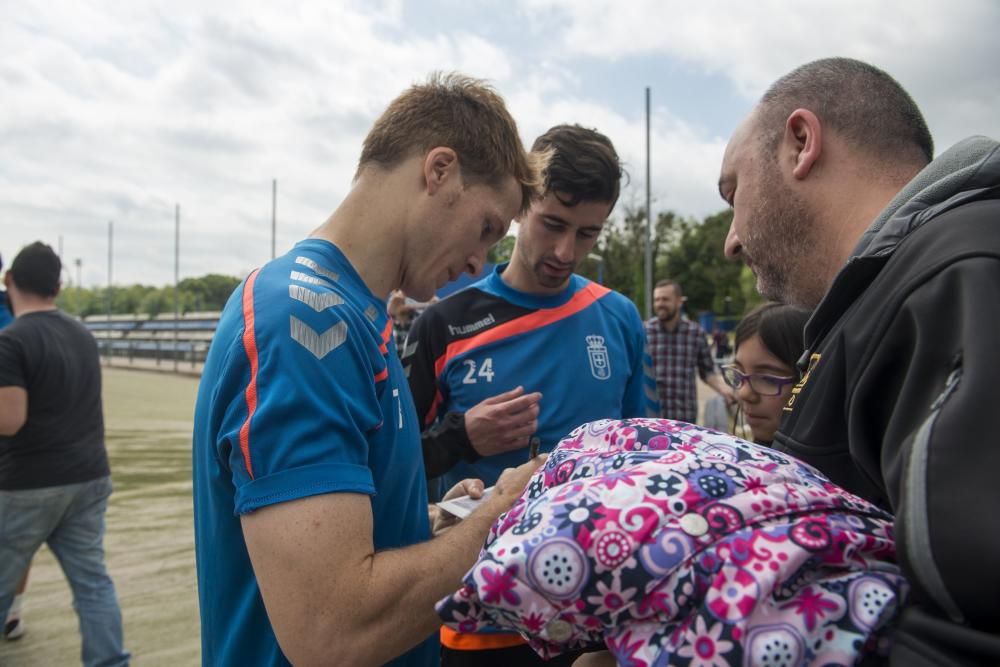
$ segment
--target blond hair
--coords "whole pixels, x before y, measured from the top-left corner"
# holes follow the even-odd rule
[[[365,138],[356,177],[367,167],[373,165],[388,169],[416,154],[423,153],[440,146],[450,148],[456,152],[466,183],[484,182],[492,186],[497,185],[506,177],[511,176],[520,184],[522,196],[520,213],[526,212],[532,200],[541,196],[543,185],[542,173],[547,164],[548,153],[526,153],[515,123],[499,94],[484,81],[456,73],[433,73],[426,83],[413,85],[391,102]]]

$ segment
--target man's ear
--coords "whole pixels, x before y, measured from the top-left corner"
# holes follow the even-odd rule
[[[817,116],[807,109],[800,108],[793,111],[789,116],[786,121],[781,154],[784,159],[785,155],[792,160],[792,176],[800,180],[805,179],[819,159],[822,152],[823,144],[822,126]]]
[[[423,173],[428,194],[433,195],[439,191],[448,181],[461,178],[460,169],[457,153],[453,149],[446,147],[435,147],[426,154],[423,164]]]

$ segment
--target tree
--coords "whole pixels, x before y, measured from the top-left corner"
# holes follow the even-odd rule
[[[197,311],[221,311],[229,297],[240,282],[239,278],[215,274],[210,274],[195,278],[188,278],[180,282],[178,289],[179,305],[181,313]],[[144,314],[152,318],[162,313],[174,313],[174,286],[155,287],[136,284],[125,286],[112,286],[111,291],[111,314]],[[66,312],[82,317],[106,313],[108,309],[108,288],[90,288],[70,287],[61,291],[57,299],[57,305]]]
[[[665,255],[658,274],[678,281],[682,285],[689,313],[696,314],[705,311],[735,315],[743,312],[754,298],[745,289],[742,276],[745,268],[742,263],[727,260],[724,256],[724,244],[732,219],[732,209],[709,216],[700,222],[685,221],[676,242]]]
[[[515,236],[505,236],[500,241],[490,248],[487,255],[487,261],[494,265],[503,263],[509,261],[512,254],[516,238]]]
[[[642,310],[645,299],[645,209],[625,205],[625,214],[621,220],[609,219],[593,253],[602,257],[604,262],[604,284],[630,298]],[[668,211],[658,214],[653,233],[652,255],[654,267],[659,262],[661,257],[676,240],[682,221],[672,212]],[[581,263],[580,272],[587,277],[596,280],[597,262]],[[657,276],[654,271],[654,283]]]
[[[192,309],[210,311],[221,310],[234,290],[241,282],[239,278],[217,274],[209,274],[196,278],[187,278],[181,281],[178,286],[182,295],[182,303],[185,302],[184,293],[188,294],[191,298],[188,302]]]

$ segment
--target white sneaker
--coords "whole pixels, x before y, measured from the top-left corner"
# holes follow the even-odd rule
[[[8,619],[4,627],[3,633],[6,640],[11,641],[18,639],[25,633],[25,625],[20,617],[16,617]]]

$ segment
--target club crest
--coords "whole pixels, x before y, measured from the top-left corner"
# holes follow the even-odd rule
[[[586,336],[587,348],[591,372],[593,376],[600,380],[605,380],[611,377],[610,361],[607,349],[604,343],[605,340],[603,336],[595,335]]]

